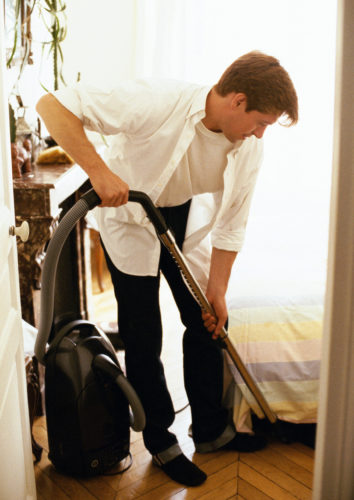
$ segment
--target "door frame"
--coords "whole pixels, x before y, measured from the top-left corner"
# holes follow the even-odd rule
[[[337,9],[337,45],[333,163],[331,208],[329,238],[329,253],[322,353],[318,423],[313,496],[314,500],[334,499],[349,500],[354,498],[354,483],[353,479],[354,461],[354,277],[354,131],[353,125],[354,107],[354,76],[353,72],[354,50],[354,33],[352,27],[354,16],[354,2],[350,0],[338,0]]]

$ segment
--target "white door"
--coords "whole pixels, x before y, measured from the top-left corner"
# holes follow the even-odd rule
[[[9,228],[14,225],[14,214],[9,137],[7,94],[5,82],[4,48],[3,31],[4,22],[3,15],[3,1],[0,5],[0,500],[28,500],[36,498],[27,397],[24,360],[22,327],[17,260],[16,237],[9,234]]]

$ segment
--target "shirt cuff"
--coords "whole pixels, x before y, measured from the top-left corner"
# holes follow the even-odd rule
[[[213,247],[223,250],[239,252],[242,248],[244,240],[245,234],[245,230],[239,231],[234,231],[224,232],[220,233],[219,231],[212,232],[211,237],[211,243]]]

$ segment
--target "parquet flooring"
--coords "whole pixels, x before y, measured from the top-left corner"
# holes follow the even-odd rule
[[[207,454],[195,454],[192,440],[188,436],[188,427],[190,423],[189,407],[177,414],[173,427],[184,453],[207,473],[209,479],[202,485],[195,488],[186,488],[172,481],[162,472],[152,464],[150,456],[144,447],[141,434],[133,431],[131,438],[132,466],[121,475],[77,480],[60,474],[53,468],[47,456],[48,448],[45,417],[39,417],[34,424],[34,436],[44,449],[42,459],[35,467],[38,500],[129,500],[133,499],[156,500],[169,499],[180,500],[184,499],[219,500],[233,499],[246,500],[292,500],[296,499],[311,500],[314,459],[314,451],[303,444],[297,443],[286,445],[275,440],[270,442],[266,449],[252,454],[232,452],[219,452]],[[163,312],[164,336],[163,358],[167,380],[176,410],[183,408],[187,402],[183,386],[181,341],[182,331],[177,312],[166,284],[161,282],[161,299]],[[114,298],[107,276],[105,276],[106,290],[99,294],[97,283],[93,280],[93,300],[95,320],[114,321],[116,314]]]

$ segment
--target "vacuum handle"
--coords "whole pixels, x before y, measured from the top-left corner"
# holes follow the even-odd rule
[[[141,204],[145,211],[148,217],[154,226],[156,232],[160,235],[165,233],[168,231],[168,227],[163,217],[160,212],[155,206],[149,196],[143,192],[139,191],[129,190],[129,201],[134,202]],[[92,188],[84,194],[81,198],[86,200],[87,203],[90,210],[94,208],[100,204],[101,200],[97,193]]]
[[[144,430],[146,421],[145,413],[140,400],[134,389],[124,375],[119,366],[117,366],[110,357],[105,354],[99,354],[92,361],[92,369],[99,371],[110,378],[122,390],[128,401],[132,411],[130,415],[130,424],[133,429],[138,432]]]

